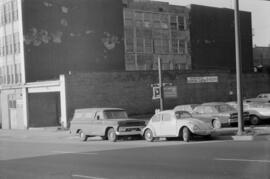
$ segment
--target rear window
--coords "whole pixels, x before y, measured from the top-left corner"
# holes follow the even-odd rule
[[[88,118],[89,119],[90,118],[94,118],[94,114],[96,113],[90,112],[80,111],[76,112],[76,110],[74,116],[75,119],[79,119]]]

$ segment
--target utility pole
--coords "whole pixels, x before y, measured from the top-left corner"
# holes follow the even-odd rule
[[[235,2],[234,16],[235,26],[235,43],[236,67],[236,71],[237,89],[237,93],[238,119],[238,135],[242,135],[244,130],[243,117],[243,109],[242,90],[241,82],[242,76],[242,72],[241,53],[241,40],[240,27],[239,8],[239,0],[234,0]]]
[[[162,66],[160,57],[158,55],[158,67],[159,79],[159,83],[160,97],[160,111],[163,111],[163,106],[164,108],[163,101],[163,89],[162,74]]]

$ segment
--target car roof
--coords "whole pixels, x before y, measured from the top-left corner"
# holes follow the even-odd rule
[[[125,110],[121,108],[82,108],[80,109],[75,109],[75,112],[90,112],[99,111],[114,110]]]
[[[206,106],[213,106],[227,104],[223,102],[207,102],[209,103],[204,103],[201,105]]]
[[[265,95],[269,96],[270,94],[270,93],[262,93],[258,94],[258,96],[261,95]]]

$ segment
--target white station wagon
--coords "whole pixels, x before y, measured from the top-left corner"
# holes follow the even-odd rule
[[[162,111],[155,114],[150,120],[147,126],[143,129],[142,134],[146,140],[150,142],[154,141],[154,139],[160,137],[173,138],[177,137],[181,138],[186,142],[188,142],[191,138],[193,134],[196,135],[200,135],[210,137],[213,130],[213,129],[210,125],[200,120],[193,118],[191,114],[189,112],[185,111],[165,110],[167,111]]]

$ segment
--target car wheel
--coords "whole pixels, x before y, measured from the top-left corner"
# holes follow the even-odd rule
[[[107,134],[107,137],[109,141],[114,142],[117,140],[117,136],[114,129],[112,128],[110,128]]]
[[[86,141],[88,137],[87,138],[87,134],[86,136],[85,133],[81,130],[79,133],[79,134],[81,141]]]
[[[145,140],[149,142],[153,142],[154,140],[153,134],[151,130],[149,129],[147,129],[144,134],[144,136]]]
[[[221,123],[218,119],[214,119],[216,120],[213,120],[212,125],[214,129],[220,129],[221,127]]]
[[[185,126],[182,130],[182,135],[183,141],[188,142],[189,142],[191,138],[191,134],[190,130],[186,127]]]
[[[250,121],[251,125],[258,125],[260,120],[257,116],[253,115],[251,116],[250,117]]]

